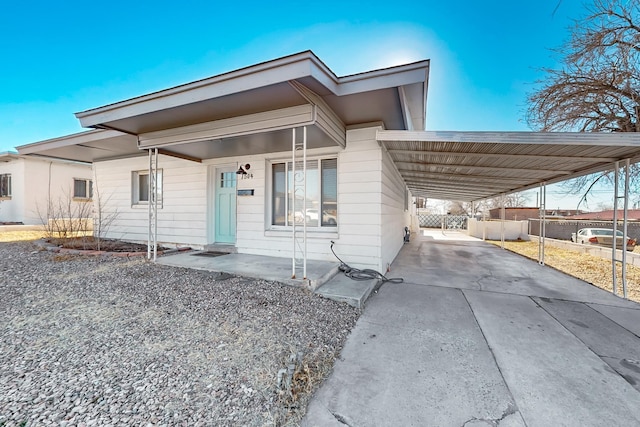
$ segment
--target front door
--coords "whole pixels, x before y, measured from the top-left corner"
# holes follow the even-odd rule
[[[215,195],[215,243],[235,243],[236,239],[236,172],[235,168],[216,168]]]

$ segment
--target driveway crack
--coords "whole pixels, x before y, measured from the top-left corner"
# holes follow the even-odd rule
[[[514,405],[509,404],[505,410],[499,418],[489,419],[491,418],[478,418],[474,417],[466,421],[461,426],[464,427],[473,422],[480,422],[484,423],[489,426],[494,427],[499,427],[501,422],[505,420],[509,416],[514,414],[518,411]]]

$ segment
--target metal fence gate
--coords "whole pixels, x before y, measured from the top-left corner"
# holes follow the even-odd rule
[[[463,215],[452,215],[432,214],[422,213],[418,212],[419,226],[425,228],[434,228],[457,229],[461,229],[466,230],[468,217]]]

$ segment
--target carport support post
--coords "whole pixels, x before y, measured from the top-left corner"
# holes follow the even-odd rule
[[[624,190],[624,195],[619,197],[620,161],[616,161],[614,165],[614,199],[613,222],[612,260],[612,287],[614,295],[617,295],[617,273],[616,262],[621,261],[621,274],[623,293],[624,299],[628,298],[626,278],[626,252],[628,236],[627,234],[628,218],[629,175],[630,164],[630,160],[626,158],[625,163]],[[618,200],[623,197],[623,235],[621,251],[622,255],[622,260],[617,260],[617,241],[618,219]]]
[[[540,196],[539,219],[539,242],[538,261],[540,265],[545,265],[545,248],[546,226],[546,183],[542,182],[540,185]]]
[[[623,223],[623,236],[622,259],[622,276],[623,292],[623,296],[626,300],[628,298],[627,289],[626,268],[628,232],[628,203],[629,191],[630,165],[630,161],[627,157],[625,160],[625,175],[624,200]]]
[[[155,262],[157,258],[157,178],[158,156],[158,148],[148,149],[149,158],[148,195],[148,236],[147,259],[151,259]]]
[[[501,196],[501,248],[504,249],[505,235],[505,229],[504,225],[505,219],[505,196],[503,193]]]

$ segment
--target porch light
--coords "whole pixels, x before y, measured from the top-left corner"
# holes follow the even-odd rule
[[[246,175],[248,170],[250,169],[250,163],[249,165],[248,163],[244,165],[244,168],[241,164],[238,170],[236,172],[237,175]]]

